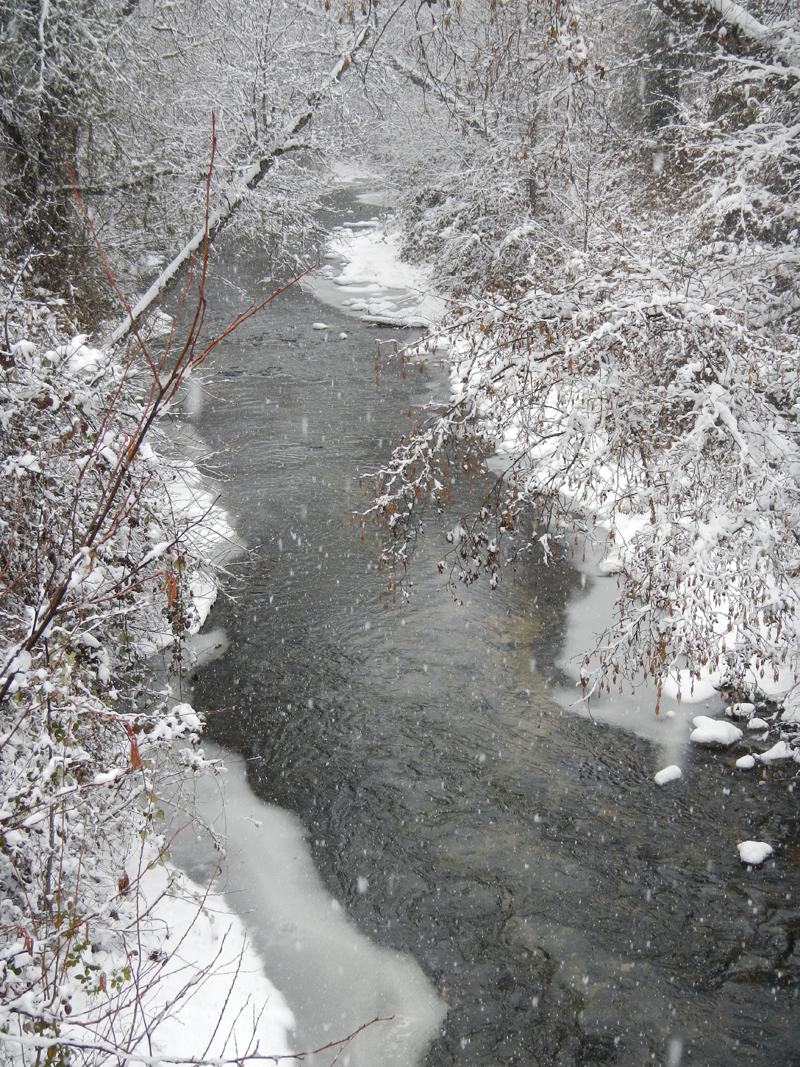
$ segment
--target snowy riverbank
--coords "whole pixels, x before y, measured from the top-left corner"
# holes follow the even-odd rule
[[[624,568],[623,560],[647,516],[605,511],[596,486],[584,509],[597,512],[594,544],[581,542],[570,557],[570,566],[580,572],[583,590],[571,599],[564,647],[556,665],[573,684],[554,688],[556,700],[574,713],[619,726],[658,744],[661,759],[654,773],[659,787],[678,781],[692,760],[692,749],[716,748],[725,752],[735,773],[800,762],[798,731],[800,697],[790,666],[779,665],[765,674],[754,656],[747,679],[754,700],[735,700],[723,692],[723,664],[705,666],[693,677],[676,661],[662,681],[658,694],[640,672],[609,692],[582,698],[581,682],[597,668],[591,651],[597,649],[604,630],[612,625],[621,591],[616,577]],[[430,282],[426,271],[399,263],[399,242],[384,219],[373,218],[351,225],[333,240],[319,295],[353,313],[363,313],[365,320],[422,324],[423,320],[402,314],[400,303],[391,304],[378,282],[390,283],[406,271],[418,291]],[[474,325],[437,338],[437,348],[450,347],[452,401],[456,404],[469,390],[481,359],[498,361],[498,350],[480,356],[484,339]],[[521,414],[506,425],[497,443],[497,453],[490,462],[493,470],[506,472],[524,450]],[[715,631],[736,643],[738,626],[729,627],[727,601],[717,603]],[[494,388],[487,388],[487,398],[476,389],[475,404],[489,416]],[[623,481],[620,471],[601,467],[609,486]],[[430,328],[440,323],[445,309],[442,303],[438,319],[426,321]],[[355,290],[344,300],[338,295],[352,284]],[[419,470],[425,469],[425,457],[419,454]],[[417,353],[424,359],[427,348],[423,343]],[[510,411],[516,401],[512,396],[506,400]]]
[[[303,288],[325,304],[342,309],[368,323],[406,328],[425,328],[437,326],[443,318],[448,304],[434,289],[430,271],[423,265],[410,263],[400,258],[401,237],[396,221],[385,213],[334,227],[327,243],[322,266],[302,281]],[[354,196],[355,201],[366,206],[382,205],[386,198],[381,194],[363,192]]]
[[[82,335],[55,345],[46,341],[17,340],[2,380],[3,408],[4,557],[3,716],[0,738],[0,881],[3,886],[0,1017],[3,1059],[20,1064],[57,1055],[100,1064],[109,1059],[150,1064],[168,1059],[235,1058],[249,1052],[286,1056],[294,1017],[267,977],[240,920],[211,883],[196,884],[171,865],[161,806],[182,812],[183,835],[197,833],[186,786],[215,770],[197,745],[202,724],[191,706],[175,698],[164,675],[148,681],[148,663],[157,652],[185,666],[199,655],[195,642],[216,595],[216,569],[236,548],[235,534],[195,464],[163,422],[170,404],[157,405],[138,352],[121,355],[90,346]]]

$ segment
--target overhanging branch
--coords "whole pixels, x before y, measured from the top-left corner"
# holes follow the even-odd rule
[[[167,291],[204,241],[212,242],[232,217],[239,206],[260,183],[278,159],[282,156],[306,147],[296,136],[306,127],[327,97],[327,88],[309,95],[307,108],[288,122],[281,135],[264,155],[254,162],[224,194],[222,205],[208,218],[208,224],[199,228],[115,329],[110,341],[113,345],[125,337],[138,320],[157,299]],[[351,47],[339,59],[328,75],[328,82],[332,85],[338,84],[369,36],[370,28],[368,23],[358,33]]]

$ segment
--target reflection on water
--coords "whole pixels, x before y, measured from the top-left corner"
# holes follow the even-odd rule
[[[576,716],[555,701],[569,605],[584,596],[580,572],[525,564],[493,594],[479,581],[456,605],[434,567],[444,542],[431,522],[414,566],[412,602],[401,613],[378,603],[378,535],[369,529],[361,542],[349,516],[364,503],[356,475],[375,466],[409,425],[407,410],[440,388],[435,369],[402,380],[387,373],[375,388],[375,332],[332,308],[324,310],[329,331],[311,330],[320,312],[308,295],[294,291],[215,354],[197,427],[216,453],[226,501],[251,552],[211,617],[229,635],[229,653],[197,675],[194,701],[209,711],[212,736],[248,759],[248,781],[260,797],[300,815],[326,888],[374,943],[413,955],[449,1011],[426,1057],[429,1065],[710,1063],[793,1063],[800,1048],[797,1002],[800,962],[796,802],[778,770],[765,780],[740,775],[730,753],[686,752],[683,779],[659,790],[652,779],[664,756],[649,740]],[[753,837],[771,841],[777,856],[757,872],[738,862],[736,841]],[[237,279],[257,291],[258,266],[241,262]]]

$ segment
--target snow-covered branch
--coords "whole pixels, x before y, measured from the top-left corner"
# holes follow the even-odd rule
[[[748,12],[746,8],[730,0],[654,0],[656,6],[668,16],[677,19],[690,26],[704,24],[717,31],[721,41],[741,55],[751,54],[772,56],[776,61],[794,69],[790,76],[796,79],[800,70],[800,30],[795,20],[781,21],[770,24],[763,23]]]
[[[295,115],[286,123],[280,136],[276,138],[269,149],[245,169],[237,179],[220,197],[221,203],[210,216],[207,224],[198,229],[114,330],[110,340],[114,345],[124,338],[139,319],[167,290],[206,240],[213,241],[230,220],[241,203],[256,189],[279,158],[308,146],[297,140],[297,136],[309,123],[326,98],[327,87],[323,86],[320,90],[309,95],[307,108]],[[357,34],[350,48],[344,52],[328,75],[329,84],[338,84],[369,36],[370,27],[367,23]]]

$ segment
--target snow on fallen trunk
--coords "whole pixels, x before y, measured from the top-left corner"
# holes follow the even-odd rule
[[[166,267],[144,295],[127,314],[111,335],[111,345],[123,339],[151,306],[170,286],[206,241],[210,243],[225,226],[243,201],[254,191],[281,156],[304,149],[306,145],[297,138],[327,98],[327,93],[321,85],[318,91],[309,94],[307,107],[288,121],[281,134],[266,153],[244,170],[237,180],[231,183],[221,198],[221,206],[209,215],[203,226],[198,229]],[[359,31],[349,49],[344,51],[328,76],[328,83],[333,85],[339,82],[347,70],[354,66],[353,59],[369,37],[371,28],[368,24]]]
[[[690,740],[697,744],[703,745],[727,747],[740,740],[743,735],[743,731],[731,723],[720,720],[716,720],[706,716],[698,716],[693,719],[694,729],[690,736]]]

